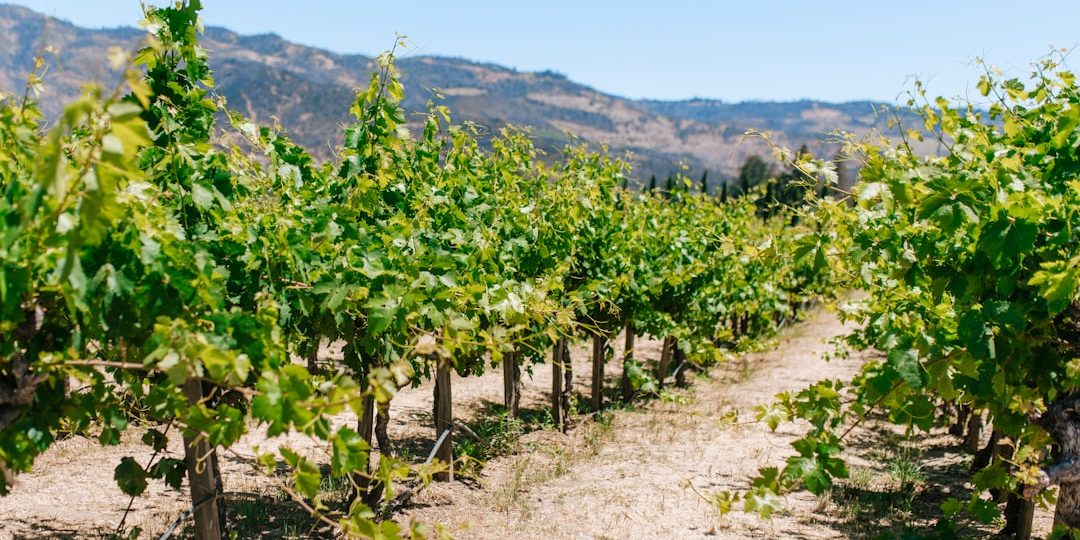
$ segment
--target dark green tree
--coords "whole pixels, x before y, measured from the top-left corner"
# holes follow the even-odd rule
[[[709,193],[707,171],[708,170],[704,170],[700,182],[701,192],[708,197]]]
[[[669,198],[674,194],[675,190],[675,180],[674,175],[669,175],[666,180],[664,192],[665,196]]]
[[[738,195],[742,196],[747,194],[750,190],[764,182],[769,176],[769,166],[764,159],[755,154],[748,157],[740,168],[738,178],[738,183],[740,190]]]
[[[651,193],[656,191],[656,179],[655,175],[652,175],[650,179],[649,187],[648,189]]]
[[[786,171],[769,181],[765,196],[758,200],[759,211],[766,218],[775,213],[780,207],[795,207],[801,205],[808,189],[816,189],[817,180],[810,176],[793,164],[790,170]],[[796,153],[795,163],[804,156],[808,155],[809,151],[806,145],[802,145]],[[797,215],[792,215],[792,226],[798,223]]]

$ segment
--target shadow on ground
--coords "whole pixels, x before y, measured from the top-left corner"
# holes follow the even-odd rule
[[[867,424],[852,433],[845,450],[852,463],[849,478],[838,482],[821,510],[807,520],[852,538],[891,539],[992,537],[1000,527],[971,522],[960,522],[956,531],[945,530],[942,521],[945,517],[940,505],[951,497],[964,502],[972,497],[970,482],[972,457],[961,449],[959,439],[948,434],[944,428],[937,428],[930,433],[907,435],[895,431],[882,419],[871,419]]]

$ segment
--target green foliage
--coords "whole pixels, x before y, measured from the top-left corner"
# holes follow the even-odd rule
[[[1050,58],[1039,63],[1030,81],[1000,80],[990,68],[977,85],[983,95],[994,98],[988,109],[969,103],[956,106],[944,99],[927,101],[920,85],[907,106],[922,112],[925,132],[912,131],[893,149],[851,142],[843,154],[862,159],[861,178],[851,201],[816,199],[814,214],[841,238],[850,238],[851,248],[846,257],[821,260],[835,275],[846,275],[869,295],[843,312],[861,327],[848,338],[849,346],[881,350],[886,358],[868,362],[851,382],[822,382],[797,395],[781,395],[779,404],[760,415],[772,425],[780,418],[805,419],[813,425],[808,434],[794,444],[799,454],[787,460],[779,476],[818,493],[828,488],[831,478],[842,478],[846,472],[835,457],[850,427],[876,412],[916,433],[937,426],[937,406],[943,402],[965,405],[987,416],[1001,435],[1015,445],[1014,456],[998,456],[972,479],[977,488],[1015,490],[1034,481],[1053,440],[1035,421],[1054,401],[1077,391],[1076,348],[1077,301],[1080,275],[1076,227],[1080,198],[1078,155],[1080,94],[1072,74]],[[948,500],[941,508],[949,517],[963,512],[986,524],[1001,515],[995,504],[976,497],[969,501]],[[948,152],[928,156],[917,154],[906,140],[923,137],[937,139]],[[798,171],[816,176],[831,165],[803,156],[795,160]]]
[[[751,154],[740,167],[737,179],[738,195],[744,195],[749,194],[752,189],[762,184],[769,178],[770,174],[769,164],[759,155]]]
[[[424,530],[375,520],[373,511],[357,501],[348,509],[327,509],[318,487],[372,475],[392,492],[394,479],[429,476],[387,458],[368,472],[369,443],[354,430],[330,420],[346,410],[360,416],[366,397],[385,403],[403,386],[419,382],[444,362],[463,375],[480,373],[515,348],[529,361],[544,361],[542,351],[562,336],[597,334],[613,337],[630,320],[641,332],[672,337],[687,360],[704,364],[718,359],[717,344],[737,345],[769,333],[802,302],[830,294],[838,284],[821,260],[835,251],[834,238],[809,213],[792,228],[789,208],[762,222],[748,198],[722,203],[682,188],[689,180],[673,176],[663,196],[625,190],[628,165],[601,152],[570,146],[554,164],[544,163],[526,133],[507,127],[483,150],[476,127],[451,124],[448,109],[433,104],[414,135],[402,109],[403,90],[390,53],[383,55],[368,87],[359,91],[335,162],[321,165],[275,128],[259,126],[231,111],[215,96],[206,53],[198,44],[200,2],[193,0],[146,10],[147,45],[136,53],[120,87],[108,94],[93,86],[45,133],[35,100],[0,99],[0,334],[0,386],[0,471],[25,472],[62,430],[84,433],[98,426],[102,444],[117,444],[136,407],[146,424],[176,424],[188,438],[205,437],[212,447],[231,448],[252,429],[311,437],[331,450],[329,470],[286,447],[258,454],[254,465],[270,476],[283,464],[293,493],[348,534],[375,537],[421,536]],[[140,495],[154,479],[178,489],[186,472],[183,461],[164,459],[147,468],[126,457],[114,471],[123,492]],[[293,355],[307,356],[322,338],[345,342],[343,365],[315,374],[292,360]],[[835,460],[835,442],[824,437],[805,452],[803,470],[816,470],[822,486],[844,470]],[[142,441],[157,452],[169,445],[168,430],[150,429]],[[492,426],[491,445],[512,445],[515,426]],[[749,505],[765,515],[777,500],[762,486]],[[182,387],[196,379],[208,398],[189,404]],[[735,319],[747,326],[738,344],[724,342]],[[634,381],[646,388],[651,381],[641,369]],[[228,126],[214,124],[219,112],[227,113]],[[0,494],[11,488],[0,473]],[[222,128],[232,137],[214,138]]]
[[[135,496],[140,495],[144,492],[148,485],[145,472],[141,466],[131,457],[124,457],[116,468],[114,476],[120,489],[126,494]]]

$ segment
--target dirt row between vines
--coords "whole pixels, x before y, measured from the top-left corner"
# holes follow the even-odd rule
[[[746,489],[748,478],[760,467],[781,465],[803,426],[783,424],[775,434],[754,420],[754,407],[771,401],[778,392],[801,389],[823,378],[849,378],[869,356],[862,353],[827,361],[831,339],[848,331],[834,316],[820,309],[803,322],[783,330],[770,351],[748,355],[714,372],[693,377],[689,388],[632,408],[617,408],[599,419],[577,417],[568,435],[545,429],[526,434],[512,444],[513,451],[486,462],[477,478],[429,486],[395,519],[442,525],[456,538],[862,538],[893,530],[898,520],[926,527],[944,496],[966,497],[965,472],[969,458],[957,452],[955,440],[942,433],[912,438],[880,425],[869,425],[852,433],[852,486],[830,501],[802,492],[784,496],[784,509],[768,521],[737,511],[721,517],[705,499],[716,491]],[[131,429],[121,445],[101,448],[95,440],[75,437],[57,443],[36,462],[34,472],[20,476],[13,494],[0,499],[0,538],[79,538],[108,536],[119,524],[129,500],[113,482],[113,469],[125,455],[146,463],[151,452],[139,442],[143,429]],[[328,451],[301,437],[269,439],[252,433],[238,446],[239,454],[222,456],[227,501],[241,501],[248,514],[244,535],[268,538],[319,536],[319,528],[275,523],[296,510],[270,481],[253,475],[240,456],[252,456],[251,448],[286,444],[326,463]],[[431,422],[432,387],[428,384],[402,391],[393,401],[388,432],[400,449],[421,460],[435,438]],[[146,538],[157,537],[189,503],[186,491],[176,492],[152,482],[146,496],[135,500],[126,525],[141,527]],[[454,417],[467,422],[488,415],[502,402],[502,375],[497,369],[483,377],[453,378]],[[898,458],[909,451],[932,457],[910,499],[897,510],[894,494]],[[551,365],[538,365],[524,375],[523,410],[541,410],[550,402]],[[590,370],[588,350],[579,345],[573,348],[575,391],[587,396]],[[638,338],[637,357],[655,361],[660,355],[659,340]],[[1049,513],[1039,510],[1036,516],[1036,532],[1044,535],[1050,525]],[[609,364],[607,386],[613,392],[619,376],[618,361]],[[183,456],[178,439],[167,449],[171,458]],[[342,415],[337,422],[355,423],[355,416]],[[979,536],[993,530],[987,528],[969,531]],[[618,339],[615,354],[620,356],[622,339]]]
[[[819,309],[805,321],[783,331],[769,351],[749,355],[723,369],[693,379],[688,389],[676,391],[674,399],[658,400],[630,410],[618,410],[605,427],[583,421],[568,436],[544,431],[525,438],[522,451],[488,462],[478,487],[461,484],[433,486],[406,516],[419,522],[444,524],[456,538],[497,539],[526,538],[848,538],[848,531],[816,521],[811,516],[820,504],[811,494],[796,494],[785,501],[789,512],[766,521],[737,511],[722,517],[706,500],[713,492],[746,488],[748,479],[759,467],[782,465],[800,428],[789,424],[772,434],[764,424],[754,422],[754,407],[772,401],[778,392],[801,389],[823,378],[843,378],[854,374],[865,359],[860,356],[826,362],[821,355],[833,348],[827,341],[849,330],[830,314]],[[552,376],[544,370],[526,395],[531,406],[543,406]],[[659,342],[652,340],[636,350],[651,360],[659,357]],[[574,373],[589,373],[584,350],[574,355],[583,361]],[[586,393],[587,378],[579,378],[579,390]]]

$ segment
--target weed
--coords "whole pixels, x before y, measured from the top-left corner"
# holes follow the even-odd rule
[[[526,458],[517,461],[514,463],[510,482],[500,484],[493,493],[492,499],[494,508],[499,511],[506,512],[516,507],[522,506],[524,501],[521,495],[524,492],[527,485],[527,471],[531,469],[534,465],[531,459]]]
[[[605,411],[594,414],[594,421],[582,427],[583,433],[583,438],[588,454],[594,456],[599,454],[604,442],[609,438],[613,431],[612,422],[613,418],[613,414]]]
[[[867,467],[853,465],[850,469],[847,481],[852,488],[865,491],[871,488],[875,474],[873,470]]]
[[[887,471],[897,484],[899,492],[910,492],[926,481],[926,475],[922,462],[922,452],[914,448],[899,447],[893,451],[893,456],[887,463]]]
[[[320,483],[319,492],[320,498],[326,502],[338,502],[345,503],[351,496],[354,488],[351,480],[345,477],[334,477],[330,475],[324,475]]]
[[[521,437],[526,431],[526,425],[523,419],[512,417],[504,410],[492,415],[484,415],[479,419],[465,424],[468,436],[459,438],[456,445],[456,451],[463,459],[462,474],[470,475],[477,475],[483,463],[497,456],[511,453],[517,450],[518,443]]]

